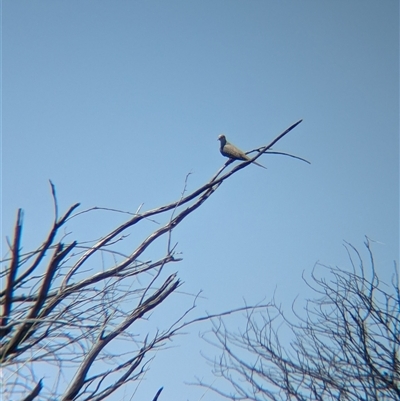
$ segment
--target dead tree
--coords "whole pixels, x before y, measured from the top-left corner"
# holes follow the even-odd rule
[[[184,320],[194,304],[177,316],[171,315],[171,324],[164,328],[154,328],[153,310],[167,307],[167,300],[181,285],[179,278],[167,266],[180,261],[171,236],[174,229],[209,198],[225,180],[265,153],[280,139],[302,121],[298,121],[266,146],[259,148],[254,158],[237,165],[228,172],[223,171],[231,161],[227,162],[208,183],[189,194],[184,194],[176,201],[149,211],[131,213],[125,222],[93,242],[70,240],[71,234],[66,234],[66,227],[82,217],[99,213],[99,207],[78,212],[78,203],[59,216],[55,187],[51,184],[55,213],[54,222],[42,245],[32,252],[21,252],[23,211],[18,211],[13,240],[9,242],[10,253],[2,262],[1,276],[4,287],[0,294],[2,313],[0,320],[0,360],[3,374],[1,395],[7,398],[33,400],[103,400],[127,383],[139,380],[148,368],[148,363],[159,349],[187,324]],[[143,234],[142,225],[156,219],[164,221],[148,234]],[[157,241],[164,238],[166,252],[155,259]],[[129,236],[133,229],[136,238],[141,234],[144,238],[136,245],[132,245]]]
[[[305,281],[317,295],[316,299],[307,302],[305,308],[299,311],[293,306],[294,318],[288,319],[282,310],[274,301],[265,309],[247,313],[244,330],[234,332],[228,328],[223,319],[214,319],[212,332],[205,336],[206,340],[220,349],[220,357],[211,360],[215,375],[224,379],[222,383],[227,384],[228,388],[210,386],[200,381],[196,384],[208,387],[230,400],[322,400],[400,400],[400,295],[399,272],[395,264],[391,284],[387,285],[379,279],[368,239],[365,244],[368,252],[369,269],[365,264],[359,252],[350,244],[345,244],[351,264],[351,270],[318,265],[314,268],[310,282]]]

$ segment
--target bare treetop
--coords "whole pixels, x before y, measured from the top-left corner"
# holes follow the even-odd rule
[[[233,174],[247,166],[300,123],[298,121],[273,140],[270,144],[258,149],[257,155],[222,174],[229,162],[219,170],[210,181],[188,195],[184,189],[181,197],[175,202],[142,212],[140,207],[135,213],[129,213],[126,221],[94,241],[79,242],[70,238],[65,229],[84,214],[93,216],[96,227],[96,212],[118,213],[110,209],[94,208],[78,212],[79,203],[74,204],[64,214],[60,214],[54,185],[50,182],[54,205],[54,220],[49,232],[39,247],[31,252],[21,252],[23,221],[23,211],[18,209],[13,240],[9,242],[10,256],[3,260],[1,276],[4,287],[0,294],[2,306],[0,356],[5,382],[0,394],[27,399],[87,400],[96,401],[105,399],[124,385],[142,378],[156,352],[186,325],[209,318],[200,318],[185,321],[186,316],[195,305],[196,295],[178,316],[168,310],[166,301],[182,285],[176,273],[166,267],[181,260],[172,239],[173,229],[199,207]],[[155,329],[151,324],[150,313],[161,308],[167,310],[171,321],[169,326]],[[143,235],[142,223],[156,220],[158,225],[150,234]],[[133,232],[140,239],[137,246],[128,241]],[[160,257],[158,244],[159,239],[164,239],[164,252]]]

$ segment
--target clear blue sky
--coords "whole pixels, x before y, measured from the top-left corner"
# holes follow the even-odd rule
[[[269,170],[250,165],[222,185],[218,191],[173,234],[185,260],[174,267],[185,284],[182,290],[188,293],[204,292],[196,313],[220,311],[271,298],[276,288],[276,299],[289,306],[298,294],[300,300],[310,295],[300,276],[304,270],[308,275],[317,261],[330,265],[348,265],[343,243],[344,239],[363,251],[364,235],[372,239],[379,272],[387,278],[399,253],[399,4],[397,0],[377,1],[102,1],[15,1],[2,1],[2,238],[12,233],[17,207],[25,209],[24,250],[38,245],[50,226],[53,214],[48,178],[56,184],[61,210],[78,201],[83,207],[100,206],[133,211],[142,203],[145,210],[179,198],[189,171],[189,191],[207,181],[226,160],[219,154],[217,138],[221,132],[244,151],[267,143],[301,117],[304,121],[274,148],[309,159],[311,165],[280,156],[263,156],[260,160]],[[208,327],[202,326],[175,340],[175,347],[159,354],[137,392],[138,399],[149,400],[161,385],[165,386],[160,400],[200,400],[204,390],[183,384],[197,376],[212,379],[210,370],[198,352],[206,347],[197,334]],[[113,221],[98,221],[98,226],[76,228],[79,239],[91,239],[102,234],[104,225],[112,226]],[[239,327],[245,321],[238,316],[232,327]],[[207,393],[202,400],[217,400],[217,396]]]

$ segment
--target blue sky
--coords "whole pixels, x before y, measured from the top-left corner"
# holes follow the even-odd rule
[[[26,250],[38,245],[51,224],[53,214],[48,178],[56,184],[61,210],[78,201],[85,208],[96,206],[135,211],[142,202],[144,211],[179,198],[189,172],[188,191],[208,181],[226,160],[219,154],[217,138],[223,131],[229,140],[245,151],[266,144],[295,121],[303,118],[303,122],[274,147],[310,160],[311,165],[282,156],[266,155],[259,159],[269,170],[250,165],[226,181],[206,203],[180,226],[173,235],[185,260],[174,265],[187,293],[204,292],[197,311],[213,313],[270,298],[276,289],[276,298],[288,307],[298,294],[300,299],[311,295],[300,277],[303,271],[308,275],[317,261],[330,265],[347,266],[344,239],[363,251],[364,235],[372,239],[380,274],[388,278],[399,253],[399,5],[397,1],[116,1],[15,1],[2,1],[2,238],[12,233],[17,207],[25,209],[24,246]],[[175,347],[159,354],[137,392],[139,399],[150,399],[161,385],[165,386],[162,399],[199,400],[205,391],[185,384],[197,376],[213,378],[199,351],[207,347],[197,335],[208,327],[196,327],[174,342]],[[74,228],[79,239],[93,238],[119,222],[106,218],[89,227],[83,224]],[[245,322],[239,315],[232,325],[238,327]],[[216,396],[208,393],[201,400],[217,400]]]

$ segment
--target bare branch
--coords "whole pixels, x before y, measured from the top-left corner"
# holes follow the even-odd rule
[[[1,319],[0,337],[2,337],[7,334],[10,331],[6,328],[4,328],[7,324],[9,320],[9,313],[10,315],[12,301],[11,301],[14,289],[16,273],[19,265],[20,251],[20,243],[21,239],[22,227],[23,213],[21,209],[18,208],[17,219],[15,226],[14,237],[14,241],[12,247],[12,258],[9,270],[7,279],[6,288],[4,292],[5,296],[3,307],[3,311]]]
[[[376,272],[374,260],[368,239],[365,244],[368,252],[370,271],[369,276],[360,253],[351,244],[347,244],[352,271],[322,266],[334,279],[328,281],[321,271],[312,273],[312,284],[308,283],[320,297],[307,303],[306,307],[298,312],[293,308],[297,323],[288,319],[274,301],[262,311],[251,310],[247,316],[245,331],[231,332],[220,317],[214,322],[211,334],[205,337],[206,341],[218,348],[222,354],[219,358],[208,359],[214,366],[215,374],[229,383],[234,392],[227,392],[199,380],[197,384],[206,387],[231,400],[330,400],[400,400],[400,316],[399,281],[392,281],[392,294],[381,283]],[[289,338],[286,347],[281,342],[281,338]],[[394,275],[398,277],[397,267]]]
[[[168,265],[181,260],[172,239],[173,230],[208,199],[227,178],[248,165],[251,161],[239,164],[223,175],[224,166],[205,184],[186,195],[188,175],[181,196],[174,202],[146,211],[140,206],[135,213],[106,208],[95,207],[77,212],[78,203],[71,206],[64,214],[60,213],[54,184],[50,181],[51,194],[54,206],[54,220],[43,242],[37,249],[21,254],[22,210],[19,210],[9,258],[2,261],[7,267],[1,273],[5,285],[0,294],[3,311],[1,322],[0,360],[5,380],[0,395],[6,398],[12,393],[14,399],[47,399],[99,401],[105,399],[127,383],[142,380],[155,351],[164,348],[166,343],[188,326],[241,311],[247,311],[250,306],[215,314],[189,319],[189,314],[193,311],[198,295],[190,295],[194,300],[193,306],[174,312],[165,328],[155,328],[149,324],[155,309],[163,308],[167,300],[181,285],[179,278],[168,270]],[[88,218],[93,216],[95,225],[99,211],[127,214],[127,220],[109,232],[97,236],[95,241],[79,242],[68,238],[73,234],[70,228],[83,214]],[[260,150],[254,160],[301,122],[299,121]],[[142,222],[150,221],[157,224],[150,234],[140,236]],[[36,368],[49,365],[57,367],[46,371],[46,377],[38,382]],[[165,250],[159,254],[160,247],[154,246],[161,238],[165,240]],[[255,305],[256,311],[263,305]],[[137,243],[132,246],[132,237]],[[68,379],[63,375],[68,371]],[[161,393],[161,388],[155,398]]]
[[[157,401],[159,396],[161,393],[163,389],[163,387],[161,387],[157,392],[154,398],[153,397],[153,401]]]
[[[34,388],[28,396],[23,399],[23,401],[33,401],[39,394],[43,386],[42,383],[42,379],[40,379],[36,386]]]

